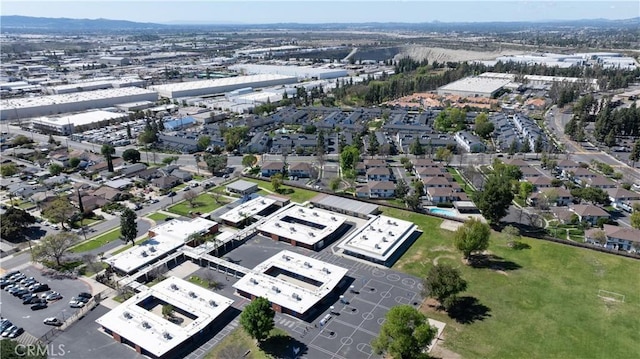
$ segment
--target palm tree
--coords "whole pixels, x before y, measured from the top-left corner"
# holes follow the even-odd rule
[[[112,159],[112,155],[115,154],[115,149],[112,145],[108,144],[104,144],[101,149],[101,153],[105,158],[107,162],[109,172],[114,172],[114,169]]]

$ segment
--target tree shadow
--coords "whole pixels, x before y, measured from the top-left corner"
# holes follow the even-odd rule
[[[498,270],[507,271],[516,270],[522,268],[520,265],[514,262],[506,260],[499,256],[490,254],[488,255],[473,255],[470,259],[470,264],[473,268]]]
[[[288,335],[284,334],[277,334],[268,338],[263,342],[259,344],[261,350],[262,350],[269,356],[276,358],[294,358],[303,356],[307,353],[308,349],[307,345]]]
[[[481,321],[491,316],[490,312],[491,309],[479,302],[477,298],[469,296],[464,296],[458,298],[449,309],[448,312],[449,317],[462,324],[470,324],[476,321]]]

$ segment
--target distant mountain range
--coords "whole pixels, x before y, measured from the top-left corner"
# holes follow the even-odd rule
[[[163,31],[183,28],[192,29],[232,29],[255,28],[322,29],[326,30],[349,29],[403,29],[433,31],[451,31],[455,30],[478,31],[502,31],[537,28],[544,29],[575,27],[612,28],[621,28],[638,27],[640,23],[640,17],[621,20],[593,19],[557,21],[519,22],[452,23],[439,22],[421,23],[355,23],[351,24],[343,23],[310,24],[294,23],[260,24],[205,23],[201,22],[177,21],[163,24],[155,23],[143,23],[123,20],[52,18],[9,15],[0,17],[0,30],[4,32],[51,32],[66,33],[82,31],[94,32],[103,31],[111,32],[116,31]]]

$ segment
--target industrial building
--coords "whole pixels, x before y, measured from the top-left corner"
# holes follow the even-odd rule
[[[411,222],[400,220],[382,215],[372,217],[364,226],[359,228],[337,246],[345,252],[345,254],[387,266],[391,266],[411,244],[415,239],[417,232],[417,226]]]
[[[108,65],[117,66],[125,66],[130,64],[131,60],[127,57],[106,56],[99,59],[99,63]]]
[[[242,76],[218,79],[204,80],[152,86],[148,87],[158,92],[161,97],[170,98],[177,98],[214,95],[249,87],[256,88],[297,83],[297,77],[271,74],[273,75],[258,75]]]
[[[594,91],[599,89],[597,79],[591,79],[572,77],[553,76],[533,75],[523,75],[528,85],[539,86],[549,86],[554,83],[583,83],[590,86]],[[511,82],[515,81],[515,74],[489,72],[485,72],[477,77],[488,79],[507,80]]]
[[[448,84],[437,89],[437,94],[442,96],[449,95],[456,95],[466,97],[492,97],[498,93],[502,88],[511,82],[511,80],[503,79],[498,79],[482,77],[467,77]]]
[[[237,65],[229,66],[229,69],[233,71],[249,74],[276,74],[290,76],[294,76],[300,79],[316,79],[320,80],[325,79],[331,79],[348,76],[347,70],[343,69],[314,67],[306,66],[295,66],[273,65],[249,64],[239,64]]]
[[[190,234],[197,233],[203,234],[210,233],[216,233],[218,230],[218,223],[199,217],[189,221],[174,220],[163,223],[150,229],[148,233],[150,239],[123,252],[113,256],[105,260],[116,272],[128,275],[147,265],[155,262],[174,252],[185,244]]]
[[[138,353],[153,358],[171,358],[184,357],[184,353],[196,349],[189,346],[193,343],[197,343],[200,338],[210,337],[212,332],[221,327],[216,324],[224,318],[225,313],[234,301],[216,293],[176,277],[170,277],[157,284],[131,297],[123,303],[96,320],[104,333],[113,337],[116,341],[130,346]],[[173,313],[169,316],[163,316],[162,309],[164,305],[172,305]]]
[[[110,78],[99,79],[55,86],[48,87],[44,90],[49,94],[64,94],[105,89],[128,87],[142,87],[145,85],[145,81],[138,78],[133,77],[129,78],[124,78],[120,79]]]
[[[263,235],[277,241],[282,241],[292,245],[314,250],[319,250],[334,240],[341,237],[351,226],[347,223],[346,218],[335,213],[315,208],[307,208],[295,203],[292,203],[276,213],[256,229]]]
[[[331,294],[345,285],[344,279],[348,271],[344,268],[293,252],[284,250],[257,265],[254,269],[236,282],[233,286],[241,296],[252,299],[263,297],[269,300],[275,312],[287,314],[300,318],[305,318],[313,315],[317,311],[322,311],[320,304]]]
[[[111,89],[48,96],[19,98],[0,100],[0,120],[11,120],[31,118],[41,116],[48,116],[56,114],[68,113],[113,106],[117,104],[144,101],[157,101],[158,95],[155,91],[134,87],[127,87],[123,88]]]
[[[128,119],[128,115],[124,113],[119,113],[97,110],[67,116],[43,117],[35,118],[31,120],[32,128],[40,131],[44,133],[50,133],[64,135],[70,135],[76,132],[76,128],[81,127],[85,130],[88,129],[98,128],[107,123],[113,121]]]

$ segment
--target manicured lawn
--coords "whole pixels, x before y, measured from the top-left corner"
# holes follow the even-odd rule
[[[640,293],[637,289],[640,268],[639,261],[598,252],[527,238],[521,239],[530,249],[516,250],[509,248],[500,234],[493,233],[489,252],[502,258],[495,261],[490,268],[473,268],[462,263],[460,254],[452,245],[452,233],[438,229],[441,220],[410,212],[384,208],[385,214],[412,221],[418,225],[424,232],[396,264],[394,268],[423,278],[435,261],[459,268],[468,283],[468,290],[461,295],[477,298],[479,304],[476,308],[486,307],[484,318],[463,324],[440,312],[427,311],[428,316],[447,323],[443,345],[465,358],[628,358],[637,356],[640,333]],[[600,289],[626,295],[625,303],[607,302],[597,296]]]
[[[76,221],[73,225],[77,228],[81,227],[81,222],[82,224],[82,226],[89,226],[103,221],[102,219],[94,218],[85,218],[81,221]]]
[[[89,251],[98,248],[111,242],[115,240],[119,240],[121,234],[120,231],[120,227],[119,227],[111,231],[103,234],[97,237],[95,237],[71,249],[71,251],[75,253],[79,253]]]
[[[452,175],[453,178],[461,187],[468,195],[473,194],[475,191],[462,177],[458,171],[457,169],[449,167],[450,168],[447,168],[448,172]]]
[[[242,357],[248,359],[261,359],[280,358],[283,353],[284,347],[286,349],[288,342],[294,341],[287,333],[280,329],[276,328],[272,330],[268,339],[259,347],[253,339],[244,331],[242,327],[238,327],[228,335],[208,353],[205,359],[217,359],[230,347],[235,347],[241,358],[246,351],[250,351],[249,355]]]
[[[195,202],[197,206],[191,207],[188,202],[184,201],[173,206],[169,207],[168,211],[177,214],[184,216],[189,216],[189,212],[199,212],[203,213],[212,211],[220,207],[229,201],[221,197],[219,200],[225,203],[217,203],[211,194],[207,193],[202,193],[197,197]]]
[[[157,222],[164,222],[166,218],[173,218],[175,217],[162,213],[156,212],[145,216]]]
[[[171,189],[172,191],[177,192],[181,190],[187,186],[187,184],[185,183],[181,183],[183,184],[180,184],[176,186]]]
[[[283,185],[281,188],[281,194],[290,198],[293,202],[302,203],[307,201],[316,196],[318,193],[310,190],[294,188],[289,186]],[[272,185],[270,181],[266,181],[250,178],[243,178],[245,180],[256,183],[262,188],[263,188],[270,192],[275,192]]]

